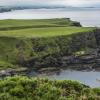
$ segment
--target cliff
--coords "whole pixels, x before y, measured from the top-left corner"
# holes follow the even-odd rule
[[[45,67],[69,67],[70,69],[70,65],[75,64],[73,65],[78,64],[80,67],[80,65],[89,64],[89,66],[82,67],[79,69],[90,68],[100,68],[96,66],[100,65],[99,64],[99,59],[100,39],[99,32],[100,34],[100,29],[90,28],[86,28],[73,26],[69,27],[62,26],[63,24],[61,26],[57,27],[51,26],[47,28],[37,28],[19,29],[21,30],[16,29],[12,30],[11,28],[7,28],[9,29],[4,31],[2,29],[0,32],[0,57],[1,69],[4,68],[13,68],[16,66],[23,66],[25,67],[39,69]],[[57,25],[62,22],[61,21],[61,19],[59,23],[59,19],[55,19],[57,23],[56,22]],[[63,19],[62,23],[63,22],[64,23],[66,19]],[[54,19],[51,19],[53,20],[52,23],[54,23]],[[43,22],[40,21],[43,25],[44,19]],[[48,20],[46,20],[46,24],[48,21]],[[49,21],[50,23],[51,21],[51,20]],[[91,65],[92,63],[93,65],[93,66]],[[2,63],[3,61],[3,65]]]
[[[92,55],[96,55],[98,52],[100,44],[99,43],[99,30],[94,30],[94,31],[78,33],[73,35],[61,36],[49,37],[32,38],[26,39],[18,38],[4,37],[0,37],[0,58],[1,60],[9,62],[13,64],[17,64],[23,66],[34,67],[41,67],[43,66],[48,67],[53,66],[51,67],[59,66],[63,66],[62,58],[66,57],[66,58],[69,62],[69,59],[79,56],[87,54]]]

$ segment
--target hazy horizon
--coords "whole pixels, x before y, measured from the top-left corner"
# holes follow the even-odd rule
[[[66,6],[81,7],[92,7],[90,6],[95,7],[99,7],[100,5],[100,0],[94,0],[96,1],[92,0],[0,0],[0,6],[16,6],[21,5],[19,6],[23,5],[21,6],[25,5],[28,6],[29,5],[38,6],[36,5],[41,6]]]

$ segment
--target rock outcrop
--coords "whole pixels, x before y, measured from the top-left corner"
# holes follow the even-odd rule
[[[5,43],[5,47],[1,44],[0,51],[3,52],[3,56],[1,52],[0,58],[1,58],[4,60],[8,61],[13,64],[16,64],[22,66],[26,66],[24,67],[39,69],[45,67],[62,67],[60,66],[66,67],[78,66],[80,70],[81,69],[100,69],[100,33],[100,29],[94,29],[94,30],[87,32],[80,33],[64,36],[49,37],[43,38],[38,38],[26,39],[16,38],[4,37],[0,37],[0,41],[4,41],[3,42],[4,45]],[[9,45],[9,48],[7,47],[6,46],[7,45]],[[74,67],[76,68],[78,67]],[[10,42],[7,42],[8,41]]]

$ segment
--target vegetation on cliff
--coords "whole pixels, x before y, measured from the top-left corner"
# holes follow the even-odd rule
[[[0,23],[0,66],[1,68],[0,69],[4,69],[5,67],[12,68],[16,66],[27,66],[32,67],[37,66],[35,67],[46,66],[58,66],[62,65],[57,62],[61,62],[59,61],[59,57],[61,57],[64,55],[69,56],[67,55],[72,55],[76,53],[81,51],[85,52],[89,49],[87,48],[94,48],[96,47],[96,43],[93,29],[91,28],[79,27],[81,26],[80,23],[72,21],[71,20],[66,18],[61,18],[63,19],[52,19],[32,20],[1,20]]]

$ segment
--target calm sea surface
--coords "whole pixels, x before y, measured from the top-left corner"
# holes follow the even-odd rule
[[[76,80],[91,87],[100,87],[100,72],[94,71],[78,71],[65,69],[64,70],[55,72],[49,72],[49,74],[40,74],[35,72],[31,70],[28,74],[28,76],[33,77],[31,76],[37,77],[35,76],[41,77],[45,77],[51,79],[66,80],[66,79],[69,80]]]
[[[26,10],[17,10],[9,12],[1,13],[0,12],[0,17],[1,21],[3,19],[37,19],[54,18],[63,18],[61,17],[71,18],[72,20],[79,21],[83,26],[88,27],[93,26],[100,27],[100,10],[74,10],[73,12],[73,10],[51,9],[37,9],[37,10],[32,9],[28,10],[30,9]],[[78,71],[64,70],[59,73],[59,74],[55,72],[56,73],[46,76],[47,77],[48,77],[52,79],[59,79],[61,80],[66,79],[70,79],[77,80],[83,83],[92,87],[100,87],[100,72],[96,72],[90,71],[91,72],[84,71],[86,72]],[[32,73],[30,74],[34,76],[34,72],[30,72]]]
[[[95,72],[91,71],[87,72],[88,71],[81,72],[83,71],[77,71],[66,70],[62,71],[62,72],[58,74],[58,73],[53,74],[55,75],[50,75],[49,78],[54,79],[58,79],[63,80],[68,79],[77,80],[84,84],[85,84],[92,87],[100,87],[100,72]]]

